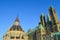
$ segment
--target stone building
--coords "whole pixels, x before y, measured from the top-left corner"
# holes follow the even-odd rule
[[[58,17],[55,10],[52,6],[50,6],[49,11],[49,15],[47,16],[47,20],[43,14],[40,15],[40,18],[41,22],[39,22],[37,27],[33,29],[28,31],[28,39],[31,40],[60,40],[60,23],[58,19]]]
[[[4,36],[3,34],[3,40],[60,40],[60,23],[58,19],[58,17],[55,10],[52,6],[50,6],[49,11],[49,15],[47,15],[47,20],[43,14],[40,15],[40,20],[42,21],[37,24],[39,25],[35,27],[37,28],[32,29],[29,29],[28,32],[24,32],[23,28],[22,30],[20,23],[19,22],[18,16],[16,19],[14,23],[11,28],[10,27]]]
[[[27,35],[21,27],[21,25],[20,25],[18,17],[17,17],[14,23],[11,28],[8,29],[7,33],[3,36],[3,40],[28,40],[28,36]]]

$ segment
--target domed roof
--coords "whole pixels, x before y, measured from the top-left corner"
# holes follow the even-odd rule
[[[19,22],[19,20],[17,16],[16,19],[14,23],[10,29],[10,31],[15,30],[19,31],[23,31]]]

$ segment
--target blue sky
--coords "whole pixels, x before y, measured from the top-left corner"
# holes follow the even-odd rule
[[[59,19],[60,21],[60,16],[59,18],[60,14],[60,0],[0,0],[0,40],[2,40],[2,38],[3,34],[7,32],[8,28],[12,26],[14,22],[14,21],[16,18],[17,14],[18,14],[20,22],[21,27],[26,31],[30,28],[32,28],[32,29],[36,27],[38,24],[40,20],[40,14],[42,13],[46,16],[48,14],[48,10],[51,4],[54,8],[55,8]]]

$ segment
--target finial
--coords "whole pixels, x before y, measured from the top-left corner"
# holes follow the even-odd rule
[[[17,14],[15,22],[17,21],[18,23],[19,21],[18,15],[19,15],[17,11]]]

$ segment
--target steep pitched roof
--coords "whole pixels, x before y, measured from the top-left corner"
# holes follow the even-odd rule
[[[27,33],[29,34],[34,32],[40,29],[44,29],[45,28],[41,25],[43,24],[39,24],[36,28],[33,29],[29,32]]]
[[[17,16],[16,19],[14,23],[10,29],[10,31],[15,30],[19,31],[23,31],[19,22],[19,18]]]

